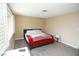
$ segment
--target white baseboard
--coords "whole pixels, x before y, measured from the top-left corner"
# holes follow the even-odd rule
[[[78,47],[67,43],[62,41],[58,41],[60,42],[72,47],[76,49],[79,49]]]
[[[23,38],[15,38],[15,40],[21,40],[25,38]]]

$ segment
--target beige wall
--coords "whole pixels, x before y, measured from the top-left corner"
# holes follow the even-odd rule
[[[18,38],[23,38],[23,29],[34,28],[35,29],[36,28],[40,28],[44,30],[45,24],[45,20],[41,18],[31,17],[27,16],[29,17],[25,16],[15,16],[15,29],[16,33],[15,31],[15,37]]]
[[[61,37],[60,41],[64,43],[74,47],[77,48],[79,47],[79,43],[78,45],[79,41],[79,12],[75,13],[65,15],[52,18],[50,18],[46,20],[46,25],[45,30],[49,33],[56,35],[60,35]]]
[[[9,42],[9,46],[7,50],[13,50],[14,49],[15,41],[15,36],[13,35],[10,40]]]

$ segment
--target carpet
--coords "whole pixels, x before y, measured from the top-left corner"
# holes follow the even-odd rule
[[[46,45],[32,49],[33,50],[29,51],[32,57],[33,56],[79,56],[79,50],[64,44],[59,42],[54,42],[54,43]],[[27,47],[27,45],[25,41],[23,40],[16,40],[15,43],[15,49],[18,48]]]

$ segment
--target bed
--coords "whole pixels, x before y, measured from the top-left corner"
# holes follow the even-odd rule
[[[51,43],[55,42],[54,41],[54,36],[50,34],[44,32],[40,29],[24,29],[24,38],[30,49],[30,50],[36,47],[45,45]]]

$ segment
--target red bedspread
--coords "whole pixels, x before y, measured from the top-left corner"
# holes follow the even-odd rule
[[[47,39],[52,39],[52,36],[50,35],[46,35],[42,36],[40,35],[41,36],[32,37],[32,38],[34,42],[37,41]]]
[[[52,35],[46,34],[44,35],[35,35],[37,36],[33,35],[28,35],[29,42],[28,43],[32,46],[40,45],[41,44],[49,42],[53,42],[54,41],[54,37]]]

